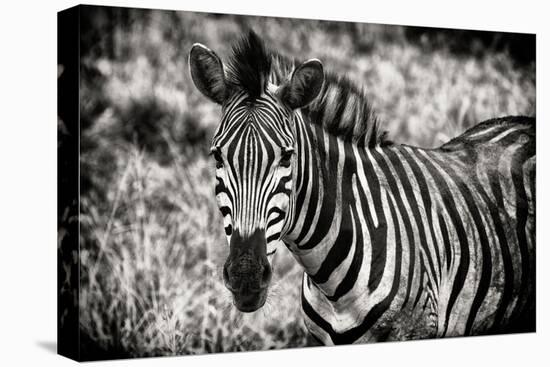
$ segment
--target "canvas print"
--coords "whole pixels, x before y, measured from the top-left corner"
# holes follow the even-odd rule
[[[526,34],[175,11],[89,6],[77,6],[58,14],[58,286],[58,353],[79,360],[87,360],[229,352],[527,332],[535,332],[536,187],[535,34]]]

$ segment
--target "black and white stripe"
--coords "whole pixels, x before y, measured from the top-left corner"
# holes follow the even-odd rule
[[[297,183],[295,226],[283,237],[306,270],[302,302],[309,328],[323,343],[349,343],[359,341],[414,337],[415,330],[406,330],[406,323],[429,330],[428,336],[468,335],[511,330],[525,320],[526,313],[534,312],[535,193],[535,121],[528,118],[505,118],[488,123],[452,141],[452,151],[448,146],[433,150],[395,145],[365,150],[349,145],[306,122],[299,124],[303,133],[298,133],[298,154],[307,165],[298,165]],[[329,166],[318,163],[319,171],[311,171],[316,162],[329,162]]]
[[[292,154],[294,149],[293,135],[288,123],[282,123],[285,111],[280,109],[273,98],[265,96],[256,99],[252,109],[247,93],[238,93],[225,107],[226,113],[213,139],[211,151],[216,159],[216,195],[219,207],[224,218],[225,231],[229,242],[233,230],[237,230],[244,237],[259,229],[265,231],[269,255],[274,252],[281,233],[291,193],[291,168],[288,154]]]
[[[535,120],[527,117],[509,117],[483,122],[436,149],[425,149],[386,142],[362,90],[346,79],[323,74],[319,61],[309,61],[300,65],[266,50],[252,32],[236,49],[233,56],[228,95],[223,101],[223,119],[213,139],[212,150],[218,162],[216,193],[228,237],[237,229],[241,235],[254,236],[260,228],[265,234],[268,254],[280,240],[290,249],[304,270],[301,300],[307,327],[316,338],[326,344],[465,335],[534,330],[535,264]],[[199,79],[196,86],[214,101],[216,95]]]

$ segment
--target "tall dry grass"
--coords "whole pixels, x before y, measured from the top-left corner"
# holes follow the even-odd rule
[[[174,154],[172,163],[163,167],[142,152],[132,149],[120,157],[108,213],[98,212],[94,203],[83,198],[81,205],[83,225],[89,230],[90,242],[98,247],[80,249],[82,284],[80,296],[82,330],[108,352],[125,353],[132,356],[169,355],[280,348],[306,345],[306,331],[302,325],[297,302],[279,302],[286,299],[298,299],[301,274],[284,253],[275,260],[275,282],[266,306],[257,314],[245,315],[236,311],[221,278],[221,268],[227,249],[213,197],[211,165],[203,155],[196,158]]]
[[[188,13],[90,9],[83,19],[81,101],[81,181],[80,320],[84,357],[90,359],[99,358],[182,354],[298,347],[312,344],[301,319],[299,298],[301,271],[286,251],[278,251],[274,263],[274,284],[266,306],[254,314],[241,314],[232,306],[230,295],[223,285],[220,270],[228,250],[214,198],[213,166],[206,154],[210,138],[219,118],[219,108],[209,102],[194,89],[187,71],[187,53],[192,42],[202,42],[223,56],[245,25],[251,26],[276,50],[302,58],[317,57],[330,69],[349,76],[364,86],[384,126],[395,141],[429,147],[443,143],[475,123],[488,118],[512,114],[535,115],[534,65],[516,63],[506,50],[487,49],[482,55],[457,54],[444,47],[430,48],[408,40],[406,28],[328,23],[287,19],[227,17]]]

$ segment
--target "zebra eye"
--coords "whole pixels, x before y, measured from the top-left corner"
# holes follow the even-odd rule
[[[287,150],[283,152],[282,152],[281,156],[280,165],[284,166],[288,166],[292,157],[293,153],[293,150]]]
[[[214,158],[216,162],[216,168],[220,168],[223,167],[223,160],[221,155],[217,150],[213,150],[211,153],[211,154]]]

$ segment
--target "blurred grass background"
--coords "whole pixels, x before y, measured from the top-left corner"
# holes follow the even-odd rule
[[[437,146],[484,119],[513,114],[535,115],[535,37],[526,35],[290,19],[83,6],[81,17],[81,72],[80,89],[81,142],[80,323],[83,358],[90,359],[271,349],[312,345],[301,319],[300,302],[301,271],[286,251],[279,251],[274,262],[274,284],[266,306],[254,314],[240,314],[233,306],[221,278],[221,267],[228,251],[214,198],[213,165],[206,155],[213,132],[219,120],[220,108],[206,100],[193,86],[188,72],[187,57],[191,44],[200,41],[223,57],[246,27],[252,27],[273,49],[300,59],[319,58],[327,68],[346,75],[363,85],[392,141],[428,147]]]

